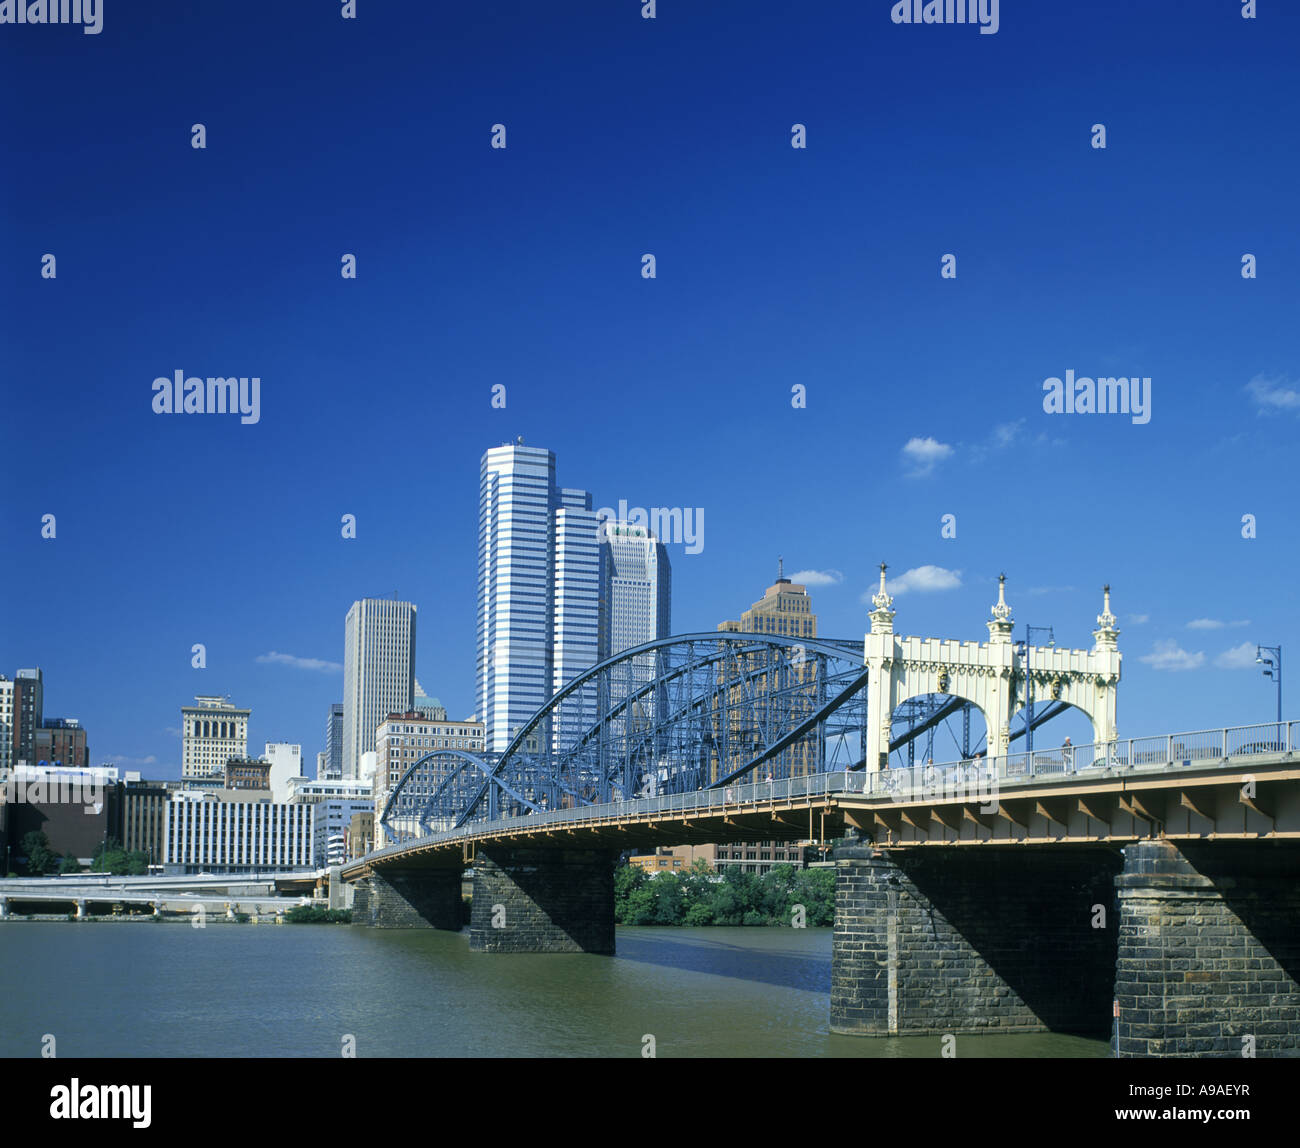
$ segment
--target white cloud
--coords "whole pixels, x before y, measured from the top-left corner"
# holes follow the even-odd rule
[[[1150,614],[1135,614],[1127,617],[1124,621],[1129,625],[1137,625],[1146,624],[1150,619]]]
[[[902,454],[905,460],[910,466],[909,477],[925,477],[932,473],[937,464],[949,458],[953,453],[953,447],[928,436],[924,438],[916,437],[909,439],[902,449]]]
[[[1285,380],[1269,378],[1261,375],[1251,380],[1246,389],[1260,414],[1269,413],[1282,410],[1300,412],[1300,391],[1288,385]]]
[[[1194,630],[1217,630],[1227,628],[1235,628],[1249,626],[1251,621],[1247,620],[1226,621],[1208,618],[1198,618],[1187,623],[1187,628]]]
[[[801,570],[789,576],[793,583],[816,587],[838,585],[843,581],[843,575],[839,570],[829,569],[824,571],[812,570]]]
[[[901,576],[887,580],[887,592],[893,596],[910,592],[936,592],[959,588],[962,584],[960,570],[950,570],[933,565],[925,565],[905,571]],[[864,593],[863,600],[868,601],[875,590]]]
[[[1139,660],[1152,666],[1154,670],[1177,671],[1196,669],[1204,663],[1205,657],[1203,652],[1190,653],[1179,646],[1176,640],[1170,639],[1156,642],[1152,653],[1140,656]]]
[[[109,755],[101,760],[109,764],[121,766],[132,766],[136,765],[145,766],[157,764],[157,759],[153,754],[142,758],[135,758],[122,755]]]
[[[1009,446],[1015,441],[1024,425],[1026,420],[1022,418],[1011,423],[1000,424],[995,426],[992,436],[992,443],[995,447],[1002,448]]]
[[[342,664],[314,658],[304,658],[288,654],[273,651],[269,653],[257,656],[256,662],[266,664],[281,664],[300,669],[330,673],[342,672]]]
[[[1248,641],[1221,653],[1215,659],[1215,665],[1221,668],[1230,669],[1241,669],[1252,668],[1256,665],[1257,645]]]
[[[1021,436],[1026,420],[1023,418],[1012,422],[996,425],[986,440],[973,446],[970,451],[970,457],[975,463],[983,462],[992,454],[1006,449],[1014,444]]]

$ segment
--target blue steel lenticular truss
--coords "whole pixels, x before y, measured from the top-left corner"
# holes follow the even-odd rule
[[[575,678],[521,728],[503,753],[435,750],[408,768],[391,792],[380,818],[391,841],[405,840],[483,820],[526,815],[532,812],[698,790],[739,781],[774,779],[859,768],[866,709],[866,679],[861,640],[803,639],[775,635],[719,632],[672,637],[624,651]]]
[[[671,637],[624,651],[575,678],[521,728],[503,753],[437,749],[409,766],[389,795],[380,819],[392,843],[483,821],[555,809],[693,791],[740,782],[861,769],[867,681],[860,640],[796,638],[762,634],[718,632]],[[913,744],[953,716],[963,718],[963,755],[970,755],[970,702],[942,694],[905,701],[894,713],[891,746],[897,765],[912,764]],[[1056,715],[1048,709],[1035,718],[1036,726]]]

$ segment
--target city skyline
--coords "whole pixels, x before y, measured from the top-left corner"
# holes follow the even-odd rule
[[[548,446],[596,504],[704,510],[702,546],[666,539],[677,582],[673,630],[706,632],[762,591],[779,554],[817,597],[822,634],[860,637],[880,560],[900,579],[899,630],[978,641],[1003,570],[1018,625],[1053,626],[1058,644],[1088,646],[1101,585],[1111,583],[1125,660],[1119,722],[1126,734],[1272,717],[1276,692],[1254,664],[1254,647],[1299,641],[1288,572],[1300,549],[1286,467],[1300,409],[1289,198],[1297,161],[1272,142],[1288,136],[1289,41],[1300,13],[1282,9],[1255,23],[1203,4],[1178,21],[1124,8],[1099,16],[1108,48],[1048,10],[1023,10],[988,37],[953,28],[897,27],[867,6],[839,3],[805,18],[814,53],[793,52],[775,15],[714,9],[628,27],[596,6],[563,35],[541,11],[520,11],[500,44],[471,14],[410,11],[400,42],[381,22],[299,23],[290,13],[260,12],[253,41],[236,20],[187,10],[158,25],[124,10],[105,31],[38,61],[5,40],[13,82],[46,91],[8,139],[15,164],[39,163],[49,178],[7,185],[6,206],[25,236],[2,284],[12,378],[0,440],[12,487],[0,510],[8,608],[0,616],[0,666],[43,666],[47,712],[80,718],[96,761],[171,776],[181,753],[176,708],[196,694],[228,694],[253,708],[251,737],[320,749],[320,716],[343,692],[337,621],[355,599],[399,594],[423,607],[421,675],[457,718],[475,712],[476,467],[484,450],[519,437]],[[259,416],[154,414],[152,383],[175,374],[259,377]],[[283,113],[274,121],[225,83],[231,68],[268,77],[285,43],[368,92],[364,107],[322,79],[268,97]],[[1142,379],[1143,416],[1049,413],[1045,382],[1113,375]],[[88,100],[111,122],[137,124],[132,162],[82,129]],[[180,117],[152,62],[174,60],[209,97]],[[380,433],[398,421],[414,445],[383,456],[337,432],[353,418]],[[99,180],[112,225],[43,192]],[[444,149],[422,150],[428,106],[450,107]],[[295,163],[250,195],[243,170],[282,169],[287,147]],[[624,81],[667,69],[681,78],[671,90]],[[726,41],[737,60],[719,74],[709,46]],[[1246,156],[1271,155],[1273,179],[1260,182]],[[375,210],[375,179],[396,191],[390,209]],[[193,121],[208,125],[208,151],[190,149]],[[59,256],[57,280],[38,274],[44,252]],[[60,462],[33,428],[56,428]],[[489,146],[495,122],[508,125],[508,148]],[[339,277],[342,254],[357,256],[357,279]],[[885,43],[865,73],[858,48]],[[805,125],[807,148],[791,148],[791,125]]]

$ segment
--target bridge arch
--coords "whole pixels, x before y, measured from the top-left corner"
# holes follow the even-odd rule
[[[1098,616],[1092,650],[1032,646],[1012,641],[1013,615],[1005,597],[1005,575],[999,578],[999,601],[992,607],[988,642],[967,642],[896,636],[893,627],[893,598],[887,593],[885,564],[881,565],[879,591],[872,597],[871,628],[865,639],[865,660],[870,677],[866,761],[870,771],[886,767],[894,740],[893,716],[899,704],[920,695],[941,693],[967,699],[982,712],[988,729],[987,754],[995,758],[1007,755],[1013,738],[1012,721],[1028,696],[1066,702],[1083,711],[1093,725],[1095,743],[1109,743],[1116,738],[1116,696],[1121,664],[1115,615],[1111,614],[1109,586],[1104,589],[1103,610]]]
[[[759,776],[772,779],[860,766],[865,713],[865,671],[859,641],[729,632],[702,632],[658,640],[621,652],[575,677],[520,727],[502,752],[435,751],[408,769],[388,796],[380,820],[392,832],[431,832],[434,827],[455,828],[477,819],[694,790]]]

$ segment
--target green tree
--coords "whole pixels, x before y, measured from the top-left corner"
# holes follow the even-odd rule
[[[50,850],[48,838],[43,831],[36,830],[25,833],[20,842],[20,852],[27,857],[27,873],[31,876],[42,876],[54,871],[59,861],[58,855]]]
[[[92,861],[92,871],[107,872],[116,875],[127,875],[138,876],[147,874],[148,854],[140,850],[126,851],[117,839],[110,837],[96,852]]]
[[[653,897],[653,923],[660,925],[680,925],[684,913],[681,883],[673,872],[660,872],[647,883]]]
[[[80,872],[80,865],[75,857],[69,854],[62,857],[59,867],[60,874],[70,874]]]
[[[615,919],[617,923],[626,924],[643,923],[630,919],[630,903],[633,896],[644,886],[647,876],[644,870],[637,866],[625,864],[615,871],[614,882],[614,903]]]
[[[806,926],[811,927],[825,927],[833,925],[835,906],[835,873],[833,869],[820,868],[800,871],[796,876],[792,895],[795,902],[803,904],[806,912]]]

